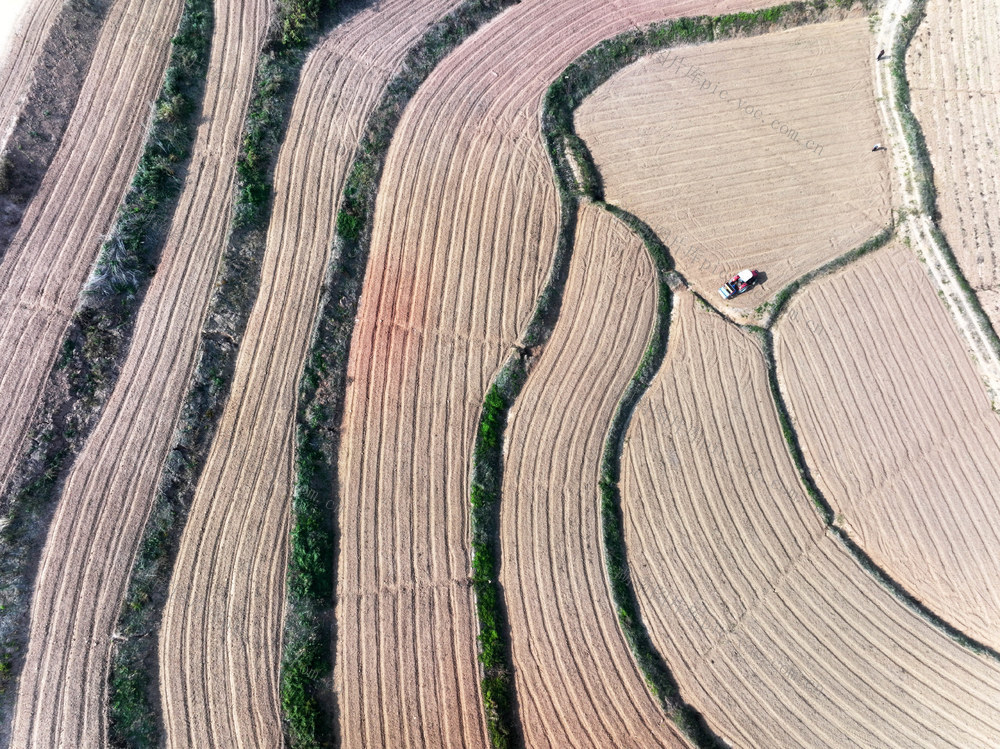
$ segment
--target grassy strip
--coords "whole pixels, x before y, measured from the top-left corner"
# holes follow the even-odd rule
[[[211,0],[186,0],[172,45],[164,82],[155,104],[149,135],[109,239],[102,246],[95,269],[84,290],[83,303],[70,321],[60,356],[46,383],[41,405],[33,423],[29,448],[0,504],[6,516],[0,539],[0,689],[6,702],[7,687],[22,665],[27,632],[29,599],[34,575],[62,477],[93,425],[111,390],[128,347],[141,298],[153,272],[163,237],[161,226],[175,207],[181,184],[181,171],[188,158],[194,135],[196,116],[203,93],[213,21]]]
[[[919,26],[926,14],[926,0],[913,0],[912,11],[901,19],[900,32],[897,37],[892,52],[891,72],[898,104],[898,112],[902,123],[907,145],[916,166],[915,178],[920,199],[920,209],[931,218],[933,239],[938,245],[945,262],[958,284],[961,293],[967,301],[995,353],[1000,357],[1000,337],[961,268],[953,251],[938,224],[940,217],[934,180],[934,172],[925,138],[921,127],[911,108],[911,99],[909,83],[906,74],[906,53]]]
[[[319,31],[335,21],[330,2],[292,0],[278,5],[276,19],[259,57],[237,163],[237,182],[233,215],[233,229],[224,250],[218,280],[203,327],[195,371],[181,410],[179,421],[135,561],[117,625],[109,678],[109,736],[112,746],[159,747],[163,739],[161,705],[158,692],[158,634],[174,562],[189,509],[231,387],[237,354],[258,289],[270,212],[270,182],[302,66],[309,48],[319,37]]]
[[[406,104],[437,64],[472,33],[517,0],[469,0],[432,26],[407,54],[401,72],[393,78],[369,119],[347,179],[337,219],[337,234],[315,329],[302,376],[296,422],[296,455],[287,608],[281,681],[281,702],[289,742],[298,748],[336,744],[334,707],[322,698],[332,694],[331,634],[333,627],[335,556],[337,549],[337,462],[349,348],[368,259],[376,194],[392,137]],[[490,734],[500,746],[509,732],[502,677],[484,661],[485,675],[482,684]],[[499,634],[499,618],[483,618],[496,604],[476,590],[482,628],[484,621]],[[492,659],[497,651],[492,636],[481,636],[484,658]]]

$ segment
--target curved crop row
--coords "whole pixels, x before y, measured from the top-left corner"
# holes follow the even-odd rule
[[[0,610],[0,687],[20,672],[27,634],[28,598],[61,477],[93,426],[116,378],[138,307],[139,279],[129,272],[118,276],[119,261],[141,263],[148,273],[160,238],[159,224],[174,206],[181,187],[175,172],[182,167],[194,137],[193,120],[203,89],[212,21],[210,0],[188,0],[181,15],[181,4],[138,2],[136,7],[116,7],[105,24],[80,101],[59,152],[0,269],[0,292],[5,309],[2,337],[8,371],[16,366],[18,377],[3,376],[3,395],[9,405],[3,420],[3,487],[0,504],[4,517],[0,547]],[[92,288],[114,289],[114,295],[95,297],[69,316],[79,290],[79,272],[89,266],[88,252],[82,252],[95,231],[107,231],[101,222],[112,217],[133,163],[129,154],[139,150],[138,126],[146,119],[145,91],[161,79],[157,56],[166,58],[167,40],[181,16],[149,135],[109,239],[103,244]],[[105,77],[110,68],[122,74],[111,82],[117,100],[109,117]],[[145,25],[150,32],[129,44],[135,24]],[[14,690],[2,689],[5,714]],[[92,156],[80,143],[96,144]]]

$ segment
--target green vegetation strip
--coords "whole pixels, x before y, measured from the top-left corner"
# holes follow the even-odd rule
[[[369,254],[376,194],[391,139],[406,104],[438,63],[482,25],[518,0],[469,0],[432,26],[407,54],[401,72],[391,80],[367,124],[345,186],[337,220],[337,233],[315,330],[301,380],[296,427],[296,453],[287,608],[281,681],[281,701],[289,743],[295,747],[316,747],[336,744],[332,682],[332,641],[337,540],[336,520],[339,507],[336,473],[348,354]],[[498,652],[491,637],[480,637],[485,675],[482,684],[490,735],[497,746],[504,746],[510,734],[505,682],[492,663]],[[476,586],[481,628],[493,610],[500,597],[489,599],[484,587]]]
[[[892,52],[891,71],[898,104],[897,110],[901,120],[907,144],[916,166],[915,180],[920,198],[920,209],[927,214],[932,223],[931,233],[962,294],[967,301],[996,355],[1000,358],[1000,337],[982,306],[981,302],[962,270],[953,251],[938,224],[940,217],[938,208],[933,168],[923,131],[911,108],[911,97],[909,84],[906,74],[906,53],[920,24],[926,16],[926,0],[913,0],[911,12],[901,19],[900,28]]]
[[[176,554],[192,500],[231,387],[237,354],[259,287],[261,265],[271,211],[271,179],[302,66],[309,48],[319,39],[322,30],[342,20],[330,2],[291,0],[278,4],[275,21],[259,56],[238,159],[232,230],[223,253],[218,280],[202,330],[196,366],[181,412],[178,424],[133,567],[117,626],[109,676],[108,736],[113,746],[154,747],[163,744],[164,736],[158,685],[158,634]]]
[[[59,358],[46,384],[42,403],[32,425],[29,454],[23,458],[7,491],[0,501],[7,522],[0,534],[0,705],[6,714],[11,690],[7,689],[22,665],[32,583],[62,477],[93,426],[113,386],[130,341],[136,313],[155,266],[163,238],[162,225],[173,210],[180,191],[182,169],[188,160],[203,92],[213,23],[211,0],[186,0],[177,32],[173,39],[165,79],[156,103],[144,149],[108,240],[102,245],[96,267],[84,291],[83,302],[70,321]]]

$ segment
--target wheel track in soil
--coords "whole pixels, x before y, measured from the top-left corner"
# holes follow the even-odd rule
[[[375,212],[371,255],[351,349],[339,470],[341,499],[335,687],[341,701],[341,734],[365,745],[444,744],[485,745],[475,635],[478,630],[469,578],[471,568],[467,503],[471,454],[479,413],[488,385],[529,318],[547,275],[555,247],[558,206],[549,162],[540,133],[539,114],[547,85],[576,57],[607,36],[663,17],[721,10],[719,3],[689,2],[665,10],[662,3],[528,2],[509,9],[485,26],[438,65],[405,110],[388,154]],[[452,636],[430,640],[430,633],[441,631]],[[741,8],[735,1],[721,9]]]
[[[363,9],[329,33],[306,61],[275,171],[274,204],[262,266],[260,287],[237,358],[232,389],[195,493],[181,541],[163,617],[160,646],[160,685],[169,746],[209,745],[213,746],[278,745],[282,730],[278,696],[291,499],[294,424],[298,386],[335,234],[336,206],[367,119],[406,52],[430,24],[454,6],[456,0],[435,0],[419,4],[396,0]]]
[[[133,342],[105,408],[67,477],[43,551],[32,604],[30,636],[14,722],[14,745],[51,745],[98,746],[106,741],[106,694],[111,638],[127,580],[186,390],[217,266],[229,232],[237,153],[257,58],[269,18],[270,1],[217,3],[202,120],[194,141],[187,177],[171,221],[156,272],[137,317]]]
[[[150,104],[159,92],[169,50],[169,39],[176,29],[182,6],[181,0],[119,0],[108,12],[84,85],[59,149],[0,264],[0,401],[7,405],[0,417],[0,495],[6,487],[25,444],[26,434],[80,292],[134,172],[144,140]]]

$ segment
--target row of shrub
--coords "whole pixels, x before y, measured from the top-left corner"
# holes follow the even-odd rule
[[[945,262],[980,326],[996,355],[1000,358],[1000,337],[982,306],[978,296],[969,283],[953,251],[938,224],[940,215],[937,204],[937,194],[934,182],[934,172],[925,138],[921,126],[912,111],[910,88],[906,73],[906,54],[919,26],[926,14],[926,0],[914,0],[909,13],[902,18],[899,31],[892,52],[891,70],[898,107],[898,111],[909,150],[917,167],[917,172],[914,176],[920,197],[920,209],[930,217],[932,224],[931,232]]]
[[[281,680],[281,703],[290,745],[297,747],[326,746],[336,744],[331,661],[337,540],[337,461],[349,349],[369,255],[376,194],[392,137],[406,104],[437,64],[480,26],[518,0],[468,0],[433,25],[407,53],[400,73],[391,80],[367,123],[346,181],[337,217],[337,233],[316,324],[301,380],[296,426],[295,482],[285,635]],[[481,637],[485,674],[482,684],[492,734],[500,741],[509,722],[500,706],[504,704],[503,681],[488,664],[496,652],[493,637]],[[498,600],[480,596],[476,590],[481,623],[499,621],[489,616]]]
[[[155,104],[149,132],[134,175],[109,236],[100,249],[95,267],[82,293],[81,304],[71,319],[56,365],[47,378],[40,407],[31,425],[28,454],[21,459],[1,503],[9,521],[0,533],[0,675],[0,691],[7,700],[7,684],[21,669],[28,622],[28,597],[61,480],[93,426],[112,388],[129,344],[138,307],[153,272],[164,235],[162,228],[180,193],[181,175],[193,142],[196,113],[203,94],[213,20],[211,0],[186,0],[172,45],[163,85]]]
[[[202,329],[196,363],[144,532],[139,547],[118,621],[109,677],[109,739],[113,746],[158,747],[164,738],[156,674],[158,670],[158,635],[172,570],[189,509],[230,390],[239,347],[257,294],[270,214],[270,187],[278,150],[284,134],[299,73],[309,48],[318,38],[320,30],[334,21],[333,3],[310,0],[289,0],[278,4],[275,17],[257,63],[237,164],[237,183],[233,199],[232,229],[222,254],[217,280]]]

